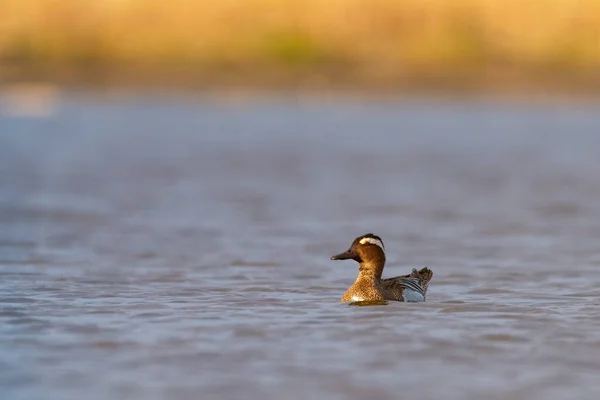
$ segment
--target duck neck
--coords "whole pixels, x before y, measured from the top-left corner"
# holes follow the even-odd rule
[[[366,261],[360,262],[358,280],[369,280],[373,281],[377,283],[381,281],[382,274],[385,263],[385,255]]]

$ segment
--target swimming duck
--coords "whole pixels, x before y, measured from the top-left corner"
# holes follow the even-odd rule
[[[427,267],[420,270],[413,269],[410,274],[385,279],[381,278],[386,259],[384,243],[381,238],[371,233],[367,233],[356,238],[348,250],[332,257],[331,260],[340,260],[353,259],[360,264],[358,277],[354,283],[341,298],[341,302],[389,300],[405,302],[424,302],[429,283],[434,273]]]

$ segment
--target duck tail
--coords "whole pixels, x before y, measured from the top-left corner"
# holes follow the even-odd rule
[[[418,271],[419,279],[420,277],[421,281],[424,286],[427,286],[431,280],[433,276],[433,271],[428,268],[429,267],[425,267]]]

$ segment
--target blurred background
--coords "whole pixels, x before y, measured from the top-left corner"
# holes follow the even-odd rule
[[[32,79],[71,85],[177,85],[183,88],[216,89],[226,87],[327,89],[332,87],[389,90],[407,89],[518,90],[549,88],[565,90],[594,91],[600,87],[600,10],[597,0],[539,0],[530,2],[483,0],[433,0],[425,2],[413,0],[232,0],[191,2],[184,0],[165,2],[142,0],[116,0],[88,3],[72,0],[2,0],[3,16],[0,26],[0,72],[4,80],[15,81]]]
[[[600,358],[600,201],[600,3],[590,0],[495,1],[491,0],[251,0],[189,1],[111,0],[88,2],[72,0],[0,0],[0,390],[2,400],[59,399],[383,399],[598,399]],[[386,277],[427,266],[435,272],[425,302],[361,308],[338,303],[357,275],[357,264],[328,260],[367,231],[383,237],[387,252]]]

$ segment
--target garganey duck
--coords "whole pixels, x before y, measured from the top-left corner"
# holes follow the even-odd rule
[[[340,260],[353,259],[360,264],[358,276],[354,283],[341,298],[341,302],[360,301],[380,301],[389,300],[405,302],[424,302],[429,283],[434,273],[426,267],[418,271],[414,268],[410,274],[390,278],[382,279],[382,272],[386,262],[385,248],[381,238],[370,232],[355,239],[348,250],[332,257],[331,260]]]

